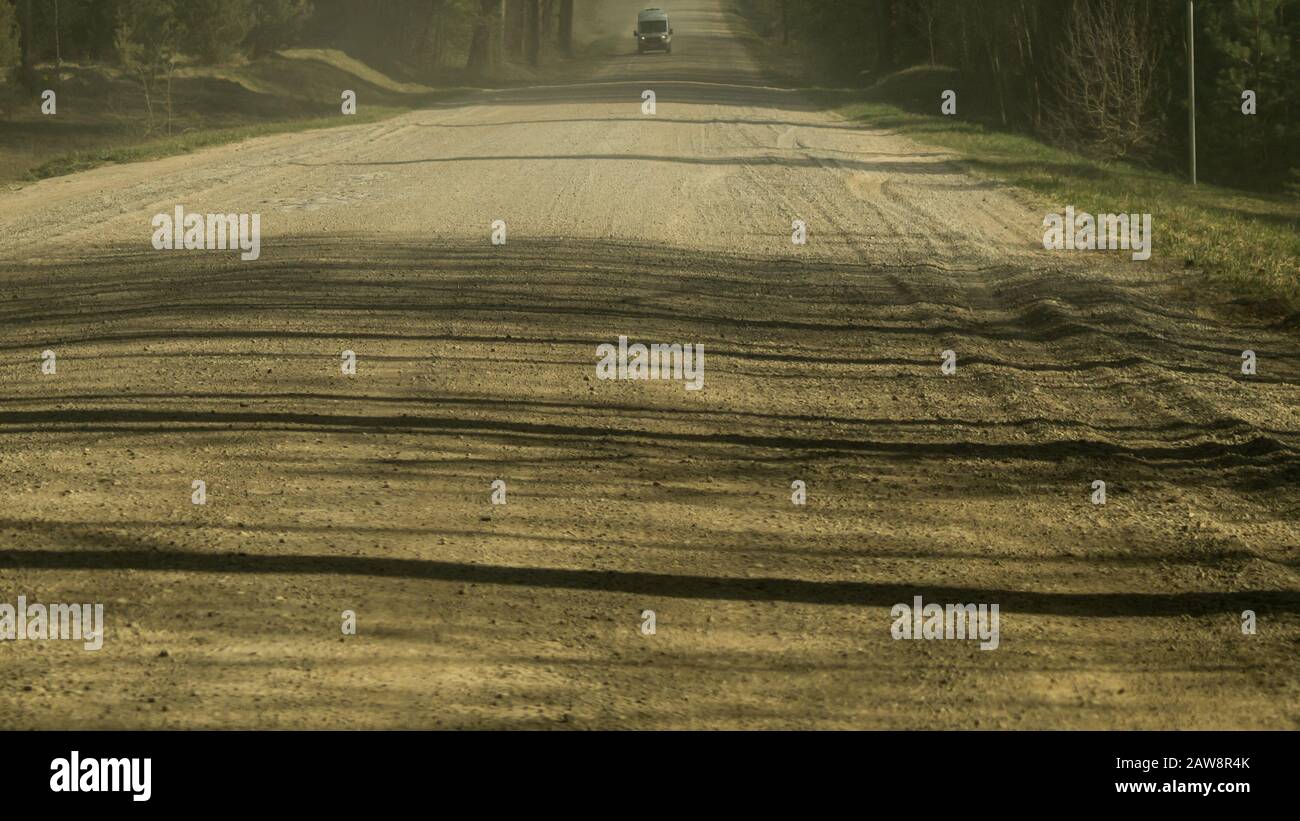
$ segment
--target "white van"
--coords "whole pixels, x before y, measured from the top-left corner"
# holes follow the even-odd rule
[[[658,8],[649,8],[639,13],[637,27],[634,31],[634,35],[637,39],[638,54],[643,54],[649,50],[662,50],[670,55],[672,51],[672,38],[673,30],[670,26],[667,12]]]

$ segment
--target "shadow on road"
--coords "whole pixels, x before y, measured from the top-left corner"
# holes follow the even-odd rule
[[[914,585],[835,581],[812,581],[778,578],[732,578],[622,571],[503,566],[416,559],[315,555],[286,555],[268,556],[137,550],[19,550],[0,554],[0,568],[25,570],[162,571],[214,573],[351,575],[494,585],[525,586],[673,598],[891,607],[899,602],[910,602],[919,589]],[[997,602],[1002,612],[1102,618],[1125,617],[1161,617],[1215,613],[1239,613],[1244,609],[1280,613],[1300,613],[1300,593],[1268,590],[1182,593],[1052,593],[950,586],[942,587],[927,583],[923,590],[928,599],[953,603]]]

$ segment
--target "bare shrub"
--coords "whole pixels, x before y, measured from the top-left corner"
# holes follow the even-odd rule
[[[1049,75],[1055,97],[1047,107],[1044,127],[1051,137],[1067,146],[1108,157],[1148,157],[1160,140],[1163,124],[1158,97],[1157,81],[1160,58],[1159,39],[1153,31],[1152,7],[1149,0],[1081,0],[1070,5],[1065,38],[1057,52],[1057,70]]]

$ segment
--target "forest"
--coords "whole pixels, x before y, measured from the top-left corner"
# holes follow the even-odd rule
[[[575,0],[0,0],[0,73],[31,74],[37,64],[65,61],[125,62],[133,55],[170,61],[182,59],[205,63],[224,63],[295,44],[336,48],[393,74],[418,79],[431,77],[440,69],[456,66],[483,73],[501,59],[536,64],[548,50],[564,53],[571,49]]]
[[[923,65],[949,68],[966,116],[976,116],[997,127],[1027,131],[1051,143],[1100,158],[1133,160],[1169,168],[1183,167],[1188,149],[1187,0],[747,0],[737,0],[760,33],[809,56],[817,83],[866,87],[908,68]],[[1195,4],[1195,58],[1198,153],[1201,177],[1208,180],[1258,188],[1300,187],[1300,0],[1199,0]],[[1243,115],[1243,92],[1254,91],[1258,113]]]

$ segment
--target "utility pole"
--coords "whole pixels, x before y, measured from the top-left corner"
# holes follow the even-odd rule
[[[1190,176],[1193,186],[1197,185],[1197,160],[1195,110],[1195,61],[1194,38],[1194,0],[1187,0],[1187,37],[1188,59],[1188,104],[1189,126]]]

